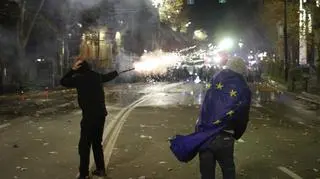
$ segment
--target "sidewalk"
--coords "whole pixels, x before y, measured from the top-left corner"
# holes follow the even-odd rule
[[[288,91],[288,87],[284,84],[280,82],[276,81],[269,77],[263,77],[263,79],[267,81],[267,83],[279,90],[284,92],[289,95],[305,101],[310,102],[315,104],[320,105],[320,91],[319,91],[317,86],[313,85],[311,86],[310,84],[309,91],[311,92],[300,91],[292,92]]]

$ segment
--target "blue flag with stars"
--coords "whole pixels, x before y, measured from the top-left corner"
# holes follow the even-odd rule
[[[243,76],[231,70],[227,69],[221,71],[214,75],[211,81],[211,86],[206,93],[206,95],[202,105],[200,114],[196,126],[196,131],[189,135],[176,135],[170,142],[170,149],[179,161],[184,162],[189,162],[196,156],[200,149],[205,148],[208,141],[210,141],[216,137],[227,125],[227,124],[233,120],[241,120],[241,118],[248,116],[251,100],[251,92]]]

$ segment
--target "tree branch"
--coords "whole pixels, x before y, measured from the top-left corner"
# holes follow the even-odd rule
[[[45,0],[42,0],[39,6],[35,15],[34,16],[32,21],[30,25],[27,33],[23,42],[23,47],[26,47],[28,41],[34,25],[39,13],[40,13],[41,10],[44,4]]]

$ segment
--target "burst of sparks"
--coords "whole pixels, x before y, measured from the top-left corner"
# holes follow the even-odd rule
[[[152,1],[152,5],[157,8],[158,8],[162,5],[164,0],[150,0]]]
[[[172,67],[178,63],[180,60],[181,62],[181,58],[179,55],[172,53],[167,53],[160,51],[155,51],[157,52],[152,52],[144,54],[140,59],[140,61],[134,63],[135,70],[138,72],[145,74],[162,74],[166,73],[168,68],[171,67]]]

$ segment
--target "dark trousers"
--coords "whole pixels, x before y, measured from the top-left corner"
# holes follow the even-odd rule
[[[81,176],[85,176],[89,175],[90,150],[92,145],[92,148],[94,156],[94,160],[96,165],[96,169],[99,170],[105,170],[104,156],[103,152],[102,143],[103,132],[104,130],[105,116],[100,117],[88,116],[89,117],[84,117],[81,122],[81,134],[79,143],[78,150],[80,157],[80,164],[79,171]]]
[[[230,135],[232,134],[223,134],[225,133],[218,135],[215,139],[211,141],[206,149],[202,150],[199,154],[201,179],[215,179],[215,175],[216,163],[217,161],[222,169],[223,179],[235,179],[235,171],[234,156],[233,158],[234,152],[234,138]]]

